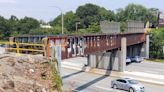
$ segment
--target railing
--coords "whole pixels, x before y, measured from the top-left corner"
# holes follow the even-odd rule
[[[16,47],[17,48],[12,48],[9,46],[8,48],[8,46],[4,49],[9,50],[16,50],[16,53],[19,54],[19,47],[18,43],[14,42],[0,42],[0,44],[10,45],[14,45],[15,43]]]
[[[30,51],[44,53],[45,56],[50,57],[51,57],[51,45],[56,46],[56,42],[60,42],[61,49],[62,59],[79,56],[85,56],[85,55],[99,52],[103,52],[108,51],[114,49],[120,49],[121,45],[121,38],[123,37],[127,38],[127,46],[136,45],[134,44],[144,43],[146,40],[146,34],[144,33],[123,33],[119,34],[93,34],[81,35],[63,36],[30,36],[18,37],[12,38],[16,40],[11,40],[11,42],[16,42],[17,46],[16,48],[17,52],[24,51]],[[27,40],[29,41],[24,41]],[[24,42],[26,43],[23,43]],[[38,44],[35,44],[36,43]]]
[[[38,52],[41,53],[45,54],[46,52],[45,45],[43,44],[36,44],[24,43],[10,42],[0,42],[0,44],[3,44],[8,45],[4,48],[9,51],[14,50],[15,50],[17,54],[19,54],[24,51]]]

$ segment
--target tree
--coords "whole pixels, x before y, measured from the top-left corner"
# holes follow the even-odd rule
[[[69,31],[75,31],[75,24],[77,19],[75,15],[72,11],[68,12],[64,15],[65,28]]]
[[[144,7],[140,5],[130,4],[126,7],[125,6],[125,11],[124,12],[126,13],[124,13],[127,18],[127,20],[135,20],[139,21],[144,20],[147,22],[148,21],[144,19],[147,17],[147,9]]]
[[[29,30],[35,29],[40,27],[40,22],[39,24],[38,20],[28,17],[24,17],[24,18],[20,20],[18,25],[17,30],[19,34],[27,34],[31,31]]]
[[[4,18],[5,17],[0,16],[0,39],[4,39],[2,40],[7,39],[4,37],[9,37],[11,33],[11,25],[9,21]]]
[[[125,9],[120,8],[116,10],[118,11],[117,12],[115,17],[117,22],[121,22],[119,21],[124,22],[127,20],[127,19],[124,13],[125,13],[124,10]]]
[[[41,28],[36,28],[38,29],[34,29],[30,30],[29,34],[34,35],[52,35],[53,33],[53,29]]]
[[[16,16],[12,15],[8,21],[10,22],[11,31],[11,35],[9,36],[14,36],[18,35],[17,29],[19,21],[19,20]]]
[[[149,32],[150,38],[150,57],[153,58],[157,58],[164,59],[163,49],[164,43],[164,28],[162,29],[155,29],[151,30],[150,34]]]
[[[91,33],[96,33],[100,32],[100,28],[98,24],[99,23],[91,23],[91,25],[89,25],[89,27],[87,29],[88,32]]]
[[[122,21],[120,22],[124,21],[125,22],[129,20],[142,21],[145,23],[148,21],[150,21],[152,23],[156,23],[157,19],[156,21],[157,16],[154,15],[152,11],[154,11],[154,9],[148,9],[141,5],[133,4],[129,4],[129,5],[124,8],[126,9],[119,9],[117,10],[116,19],[118,21]]]
[[[98,22],[106,20],[111,21],[115,21],[116,17],[115,19],[115,13],[114,12],[110,10],[106,10],[106,9],[102,7],[100,8],[99,8],[98,12],[98,16],[100,16]]]
[[[152,27],[154,28],[159,24],[157,23],[158,17],[158,13],[159,9],[155,8],[150,8],[149,10],[148,8],[149,15],[150,13],[149,17],[151,24],[152,22]]]
[[[156,26],[157,22],[157,17],[158,9],[154,8],[151,8],[149,9],[141,5],[131,4],[130,4],[124,8],[117,9],[117,13],[115,14],[113,11],[105,9],[104,7],[101,7],[97,5],[88,3],[88,4],[83,5],[78,7],[75,13],[71,11],[68,12],[64,14],[64,30],[65,34],[70,34],[75,32],[76,28],[76,22],[80,22],[80,25],[78,25],[79,32],[82,33],[95,33],[99,32],[100,28],[99,29],[100,21],[108,20],[106,21],[114,21],[121,22],[121,31],[124,31],[126,28],[126,22],[129,20],[133,20],[142,21],[146,23],[148,21],[155,26]],[[54,20],[49,22],[52,27],[53,25],[53,29],[46,29],[40,28],[40,23],[43,24],[48,24],[43,21],[39,21],[33,18],[27,17],[22,18],[24,19],[18,19],[16,16],[12,15],[9,19],[6,19],[0,16],[0,38],[3,39],[10,36],[14,36],[24,34],[61,34],[61,15],[57,16]]]
[[[111,21],[115,20],[114,14],[115,15],[113,11],[107,10],[105,8],[92,4],[87,4],[82,6],[81,6],[77,8],[76,13],[77,18],[78,16],[80,23],[81,21],[82,28],[88,28],[91,23],[98,23],[99,25],[100,21],[107,20]]]

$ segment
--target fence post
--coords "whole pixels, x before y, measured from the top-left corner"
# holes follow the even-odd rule
[[[48,38],[43,38],[42,41],[44,53],[44,56],[48,57],[47,56],[47,50],[48,42]]]
[[[18,43],[14,43],[16,44],[16,53],[17,51],[16,56],[20,56],[19,49],[19,44]]]

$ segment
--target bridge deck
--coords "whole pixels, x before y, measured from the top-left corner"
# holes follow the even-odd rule
[[[102,34],[88,35],[74,36],[76,35],[68,36],[22,36],[14,37],[13,40],[14,42],[27,43],[42,43],[42,39],[46,37],[48,38],[47,42],[47,55],[50,56],[51,56],[51,47],[52,41],[55,46],[58,41],[59,41],[61,46],[62,53],[62,57],[63,59],[72,57],[77,56],[89,54],[98,52],[102,52],[114,49],[120,48],[121,46],[121,39],[122,37],[126,37],[127,39],[127,46],[128,46],[141,43],[144,42],[146,38],[144,33],[131,33],[127,34]]]

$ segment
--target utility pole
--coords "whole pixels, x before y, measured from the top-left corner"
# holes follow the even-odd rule
[[[81,22],[76,22],[76,35],[78,32],[78,26],[80,23]]]

